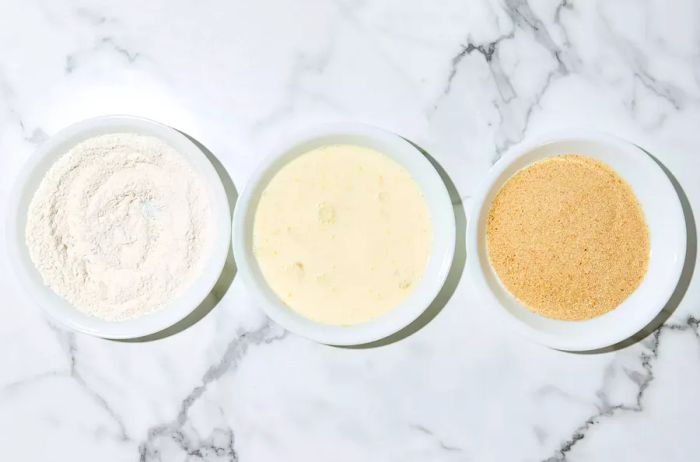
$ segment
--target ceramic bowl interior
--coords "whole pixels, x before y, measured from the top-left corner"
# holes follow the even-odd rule
[[[494,166],[481,192],[477,197],[468,227],[468,263],[478,287],[488,303],[494,305],[515,328],[536,341],[558,349],[581,351],[601,348],[615,344],[633,335],[650,323],[665,305],[676,287],[685,261],[686,243],[686,231],[683,211],[678,197],[668,177],[650,156],[632,144],[613,137],[597,134],[565,134],[515,148]],[[601,316],[586,321],[558,321],[541,316],[524,307],[505,289],[489,262],[486,245],[486,221],[492,201],[499,190],[514,173],[538,160],[563,154],[580,154],[602,161],[623,177],[632,188],[642,208],[650,234],[650,251],[648,271],[639,287],[617,308]]]
[[[51,317],[73,330],[101,337],[118,339],[142,337],[162,330],[182,319],[201,303],[209,293],[218,279],[226,259],[230,243],[230,210],[226,194],[220,179],[213,166],[204,153],[186,137],[176,130],[151,120],[128,116],[106,116],[86,120],[67,127],[46,141],[28,161],[19,177],[12,195],[8,228],[9,255],[25,289]],[[180,295],[155,312],[132,320],[113,322],[102,320],[82,313],[44,284],[41,276],[31,260],[25,240],[25,229],[29,204],[44,175],[57,159],[78,143],[89,138],[107,133],[135,133],[159,138],[178,151],[201,177],[208,188],[213,220],[212,243],[205,258],[202,272],[190,286]]]
[[[253,176],[238,201],[233,224],[233,249],[240,274],[264,311],[275,321],[291,331],[321,343],[340,345],[355,345],[375,341],[393,334],[417,318],[431,303],[444,283],[453,259],[455,243],[455,224],[453,208],[445,186],[436,170],[420,151],[399,136],[370,126],[349,124],[324,127],[296,138],[270,155]],[[422,191],[430,212],[433,230],[433,238],[431,252],[424,275],[419,284],[403,302],[383,316],[365,323],[349,326],[337,326],[318,323],[305,318],[288,308],[269,287],[263,276],[252,250],[254,217],[260,195],[276,172],[294,158],[315,148],[330,144],[351,144],[369,147],[387,155],[407,169]]]

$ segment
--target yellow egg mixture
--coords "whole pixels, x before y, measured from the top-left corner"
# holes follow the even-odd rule
[[[386,155],[366,147],[351,145],[327,145],[302,154],[279,170],[262,193],[255,215],[254,232],[254,253],[267,283],[282,301],[293,310],[313,321],[334,325],[352,325],[375,319],[400,304],[419,283],[424,272],[432,244],[432,228],[427,204],[418,185],[404,168]]]

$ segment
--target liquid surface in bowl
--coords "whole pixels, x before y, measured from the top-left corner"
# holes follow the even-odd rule
[[[613,170],[603,163],[584,156],[564,155],[538,161],[514,174],[497,193],[489,211],[486,236],[489,259],[501,282],[512,295],[532,311],[549,318],[574,321],[594,318],[619,306],[640,284],[647,270],[650,250],[648,230],[641,208],[630,186]]]
[[[278,171],[263,191],[256,210],[253,235],[255,256],[269,286],[286,305],[308,319],[329,325],[352,325],[368,321],[383,315],[403,301],[421,280],[431,250],[432,230],[428,207],[419,187],[404,168],[386,155],[366,147],[351,145],[329,145],[314,149],[295,158]]]

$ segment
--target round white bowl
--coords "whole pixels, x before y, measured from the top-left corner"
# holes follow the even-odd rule
[[[429,306],[445,282],[453,258],[455,245],[455,224],[453,208],[446,187],[436,170],[421,152],[408,142],[395,134],[374,127],[358,124],[342,124],[323,127],[298,137],[268,157],[250,179],[238,201],[234,214],[232,239],[234,254],[239,273],[250,290],[268,316],[288,330],[321,343],[336,345],[359,345],[382,339],[398,331],[412,322]],[[433,230],[432,248],[425,272],[420,282],[404,301],[386,314],[374,320],[350,326],[339,326],[317,323],[298,314],[285,305],[269,287],[263,276],[253,252],[253,229],[255,212],[261,193],[278,170],[294,158],[312,149],[329,144],[350,144],[364,146],[374,149],[392,158],[406,169],[422,190],[430,212]]]
[[[105,116],[82,121],[61,130],[44,143],[27,162],[17,181],[11,197],[8,221],[8,232],[9,256],[23,287],[50,316],[70,329],[101,337],[114,339],[137,338],[158,332],[174,324],[186,316],[204,300],[218,279],[223,268],[230,243],[230,212],[226,194],[220,179],[213,166],[202,151],[183,134],[172,128],[147,119],[129,116]],[[214,238],[205,258],[201,273],[183,293],[156,311],[135,319],[116,322],[105,321],[81,312],[43,283],[41,275],[32,263],[25,241],[25,229],[29,204],[44,175],[57,159],[79,142],[94,136],[119,132],[134,133],[157,137],[179,152],[201,177],[208,190],[214,229]]]
[[[684,214],[677,194],[667,175],[652,158],[633,144],[608,135],[582,132],[558,134],[535,142],[522,144],[512,149],[496,163],[475,199],[467,234],[467,250],[469,265],[477,288],[489,305],[497,306],[503,320],[531,339],[553,348],[571,351],[589,351],[616,344],[634,335],[650,323],[666,304],[678,283],[684,264],[686,249],[686,232]],[[493,199],[502,186],[514,173],[536,161],[561,154],[580,154],[602,161],[614,169],[632,188],[642,208],[650,234],[650,253],[648,270],[639,287],[617,308],[601,316],[586,321],[563,321],[550,319],[536,314],[519,303],[503,286],[488,260],[485,235],[487,217]]]

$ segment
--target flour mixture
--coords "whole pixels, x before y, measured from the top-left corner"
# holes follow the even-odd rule
[[[128,133],[96,136],[78,144],[57,160],[44,177],[30,204],[26,229],[26,240],[32,260],[48,286],[84,313],[109,321],[118,321],[136,318],[155,311],[181,293],[199,275],[212,233],[212,227],[208,197],[202,180],[178,152],[157,138]]]

